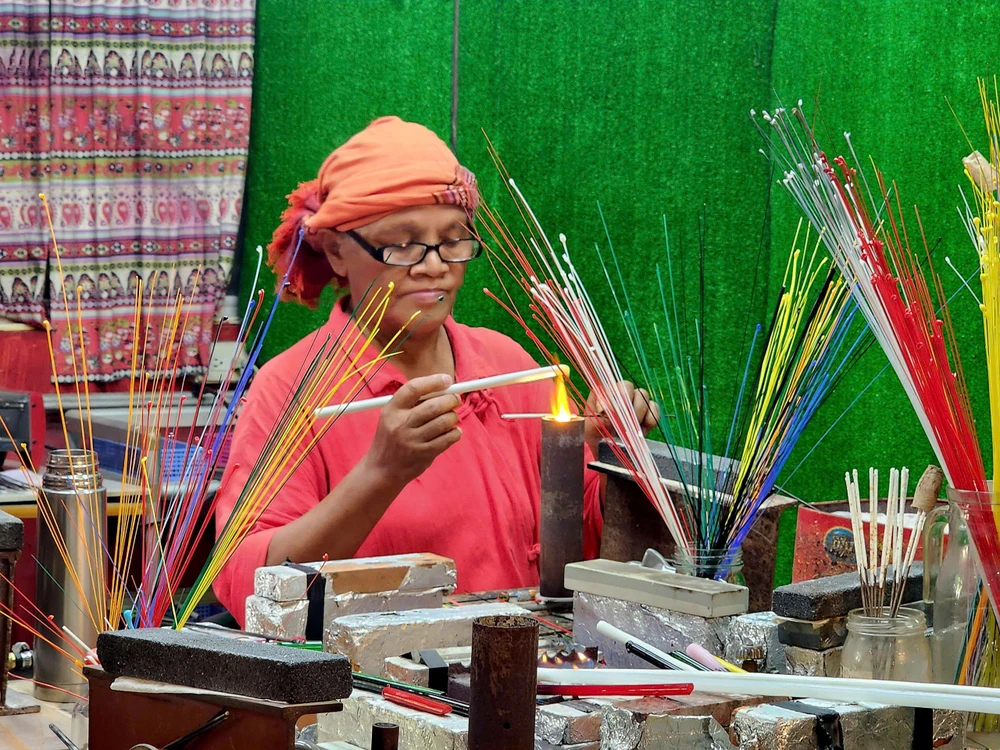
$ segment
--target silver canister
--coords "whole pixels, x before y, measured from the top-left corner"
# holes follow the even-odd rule
[[[36,604],[59,627],[65,626],[85,644],[94,648],[104,616],[107,559],[104,551],[107,534],[107,496],[96,455],[89,451],[75,449],[50,451],[46,466],[39,503],[45,503],[46,509],[39,508],[36,585]],[[86,681],[72,661],[50,644],[36,637],[34,652],[34,680],[79,695],[86,688]],[[36,684],[34,694],[37,699],[59,702],[72,702],[77,699],[65,692]],[[66,647],[67,651],[76,655],[76,650]],[[61,643],[52,636],[53,643]]]

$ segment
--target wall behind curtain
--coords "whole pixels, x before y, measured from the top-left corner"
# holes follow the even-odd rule
[[[934,257],[949,294],[959,285],[943,259],[947,253],[969,274],[974,263],[954,209],[966,145],[944,99],[948,96],[966,125],[978,126],[976,75],[992,75],[996,48],[973,35],[954,40],[954,28],[995,30],[995,9],[987,2],[773,0],[769,2],[672,0],[574,3],[537,0],[461,0],[457,154],[477,174],[486,200],[508,209],[481,133],[485,129],[549,232],[566,231],[578,265],[600,309],[608,309],[611,335],[620,334],[593,244],[607,245],[596,204],[600,201],[633,303],[654,304],[660,295],[651,264],[664,260],[663,216],[667,220],[681,302],[691,322],[698,311],[699,213],[704,213],[708,384],[716,435],[726,428],[747,325],[765,320],[776,295],[799,213],[789,197],[775,186],[768,203],[769,170],[747,112],[774,107],[777,98],[819,103],[825,142],[834,150],[844,129],[901,185],[904,202],[919,202],[931,241],[943,237]],[[379,0],[362,4],[339,0],[307,15],[289,0],[259,6],[243,299],[248,297],[256,244],[267,244],[290,189],[312,176],[327,153],[378,115],[392,113],[422,122],[450,140],[452,3],[441,0]],[[893,373],[885,372],[786,485],[789,491],[809,501],[842,498],[845,469],[907,464],[918,473],[932,455]],[[497,283],[487,262],[472,265],[455,314],[462,321],[519,336],[515,324],[480,291]],[[973,302],[963,294],[955,301],[956,321],[976,406],[986,419],[981,334]],[[804,444],[822,434],[886,362],[878,349],[869,352],[817,416]],[[290,305],[281,306],[264,353],[278,353],[325,319],[334,295],[329,294],[315,313]],[[792,518],[785,519],[778,577],[784,580],[790,569]],[[787,466],[794,467],[806,451],[800,449]]]

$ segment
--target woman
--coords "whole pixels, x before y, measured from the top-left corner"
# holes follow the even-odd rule
[[[438,137],[424,127],[387,116],[377,120],[327,157],[316,179],[297,188],[269,249],[269,261],[280,276],[288,272],[286,295],[313,306],[326,284],[347,289],[324,327],[265,364],[255,378],[236,428],[217,512],[217,528],[222,528],[301,368],[327,332],[335,337],[349,324],[351,310],[372,290],[395,285],[375,343],[361,361],[368,361],[417,312],[421,323],[409,332],[399,353],[374,373],[358,392],[357,399],[393,395],[386,408],[341,416],[270,505],[214,584],[218,597],[242,623],[245,597],[252,593],[255,568],[291,560],[298,562],[431,551],[455,559],[460,592],[537,585],[540,430],[538,422],[501,420],[502,413],[549,411],[553,384],[546,382],[420,400],[456,382],[536,367],[531,357],[511,339],[492,330],[468,328],[450,317],[467,265],[482,251],[471,227],[478,198],[475,180]],[[585,504],[585,553],[597,555],[601,526],[599,477],[588,471]],[[647,430],[655,424],[657,410],[640,391],[633,396],[638,417]],[[585,439],[593,452],[600,437],[599,425],[588,421]],[[306,232],[289,271],[300,228]]]

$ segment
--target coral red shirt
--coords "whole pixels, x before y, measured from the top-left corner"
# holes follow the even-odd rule
[[[464,592],[538,585],[538,553],[540,498],[540,423],[536,420],[503,421],[502,413],[549,412],[553,383],[543,381],[466,394],[458,410],[462,439],[439,456],[427,471],[408,485],[392,503],[355,554],[360,557],[430,551],[456,560],[458,590]],[[252,593],[255,568],[264,565],[269,542],[276,529],[318,505],[367,452],[378,424],[379,410],[340,416],[273,500],[213,585],[218,598],[242,624],[245,598]],[[238,420],[216,512],[216,529],[222,529],[295,381],[328,333],[333,340],[351,320],[340,302],[336,304],[326,325],[265,364],[255,377]],[[536,367],[536,363],[515,341],[493,330],[463,326],[449,318],[444,325],[453,349],[457,382]],[[584,551],[588,558],[597,556],[602,525],[598,475],[586,471]],[[382,365],[356,396],[357,400],[393,394],[406,380],[389,361]],[[370,361],[376,353],[368,350],[361,361]]]

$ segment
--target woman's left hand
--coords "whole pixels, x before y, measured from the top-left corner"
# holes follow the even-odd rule
[[[627,381],[623,381],[618,384],[625,396],[632,402],[632,407],[645,436],[658,424],[660,417],[660,409],[658,404],[650,400],[648,393],[643,389],[636,389],[633,384]],[[596,458],[599,443],[606,433],[614,433],[613,425],[605,414],[596,394],[591,393],[587,401],[587,418],[585,426],[585,440]]]

